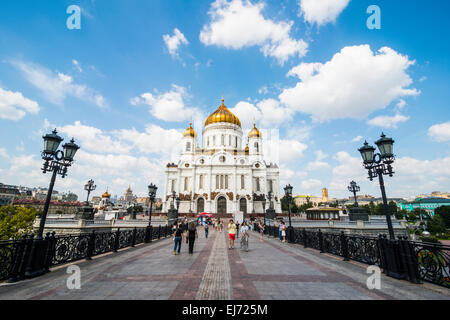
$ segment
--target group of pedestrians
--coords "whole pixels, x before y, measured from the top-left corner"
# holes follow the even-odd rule
[[[228,231],[228,239],[229,237],[228,245],[228,249],[231,250],[235,248],[235,243],[236,239],[239,235],[240,232],[241,236],[241,249],[244,250],[248,251],[248,239],[250,235],[249,230],[250,230],[248,226],[246,221],[244,221],[240,225],[238,221],[235,223],[233,219],[230,219],[227,227]]]
[[[282,219],[278,224],[279,234],[279,238],[281,242],[286,242],[286,232],[287,228],[285,223]]]
[[[194,222],[187,223],[189,222],[185,221],[174,224],[174,231],[173,235],[174,243],[174,255],[181,254],[181,246],[184,240],[184,238],[188,246],[190,255],[193,254],[194,245],[195,241],[198,237],[197,227]]]

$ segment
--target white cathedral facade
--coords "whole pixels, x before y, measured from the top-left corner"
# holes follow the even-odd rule
[[[245,214],[256,213],[263,213],[262,197],[266,199],[266,210],[269,206],[268,195],[271,191],[272,199],[272,206],[276,213],[281,213],[281,206],[279,190],[279,169],[277,165],[265,163],[262,150],[263,137],[255,125],[248,135],[248,144],[244,147],[243,133],[240,120],[224,105],[223,99],[220,107],[206,119],[202,134],[202,148],[198,144],[196,131],[192,128],[192,124],[184,131],[182,141],[182,153],[178,163],[166,164],[166,179],[163,202],[163,212],[167,212],[174,203],[171,195],[175,192],[180,199],[179,214],[204,212],[223,215],[230,215],[240,211]]]

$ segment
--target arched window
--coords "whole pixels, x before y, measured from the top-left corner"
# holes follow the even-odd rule
[[[235,146],[237,149],[238,145],[238,139],[236,135],[235,140]]]
[[[216,138],[217,137],[213,136],[213,144],[215,147],[216,143]]]
[[[232,138],[230,134],[229,137],[229,144],[227,145],[231,146],[231,138]]]
[[[186,150],[187,152],[191,151],[191,142],[187,142],[186,145]]]
[[[216,189],[219,189],[219,175],[216,175]]]
[[[221,135],[221,145],[224,146],[225,144],[225,139],[224,135]]]
[[[199,189],[203,189],[203,175],[200,175],[199,178]]]
[[[259,153],[259,146],[258,142],[255,142],[254,146],[256,153]]]
[[[188,177],[185,177],[184,182],[184,190],[187,191],[188,189]]]
[[[222,174],[220,177],[220,189],[223,189],[224,183],[224,177]]]
[[[269,192],[273,192],[273,180],[269,180]]]
[[[209,147],[210,142],[209,141],[209,137],[207,137],[207,146]]]
[[[256,191],[260,191],[260,178],[256,178]]]
[[[245,176],[243,175],[241,175],[241,189],[245,189]]]
[[[225,176],[225,189],[228,189],[228,177],[230,176],[226,175]]]

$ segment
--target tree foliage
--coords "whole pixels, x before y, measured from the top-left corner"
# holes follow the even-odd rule
[[[428,220],[427,226],[427,230],[431,233],[434,234],[441,233],[445,233],[446,231],[444,220],[440,215],[435,215],[432,219]]]
[[[31,232],[33,227],[33,223],[38,213],[37,210],[31,207],[17,207],[10,205],[6,206],[0,207],[0,240],[7,240],[16,238],[20,237],[20,235]]]
[[[450,228],[450,206],[442,206],[435,209],[435,215],[437,215],[441,216],[446,227],[446,228]]]

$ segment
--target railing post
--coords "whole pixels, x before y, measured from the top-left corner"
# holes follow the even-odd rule
[[[91,260],[94,253],[95,247],[95,236],[96,238],[95,230],[92,230],[92,232],[89,237],[88,243],[87,258],[85,259],[90,260]]]
[[[349,257],[347,236],[345,235],[344,231],[341,231],[340,239],[341,243],[342,253],[343,253],[344,261],[349,261]]]
[[[319,228],[318,233],[318,237],[319,243],[320,253],[324,253],[323,240],[323,234]]]
[[[289,243],[293,243],[294,241],[294,228],[291,226],[287,228],[288,234],[288,241]]]
[[[158,239],[161,239],[161,233],[162,229],[161,231],[161,225],[159,225],[158,230]]]
[[[303,242],[304,248],[307,248],[307,235],[306,230],[304,227],[302,231],[303,237]]]
[[[23,263],[26,251],[27,239],[27,235],[22,235],[22,239],[18,240],[17,243],[16,247],[14,248],[14,252],[12,264],[11,271],[8,282],[13,283],[11,282],[16,282],[22,279],[23,278],[23,274],[21,274],[21,267]]]
[[[136,239],[137,229],[136,226],[133,230],[132,236],[132,240],[131,247],[134,247],[136,243]]]
[[[407,273],[408,281],[415,283],[421,283],[420,278],[418,262],[417,257],[415,253],[414,248],[410,241],[407,240],[407,237],[400,237],[399,242],[402,248],[403,266],[404,264]]]
[[[55,232],[53,231],[52,233],[48,232],[45,239],[46,239],[48,243],[46,252],[45,257],[45,261],[44,268],[48,273],[52,263],[55,252],[56,244]]]
[[[120,228],[118,228],[116,232],[116,237],[115,239],[114,250],[112,251],[116,252],[118,251],[120,242]]]

